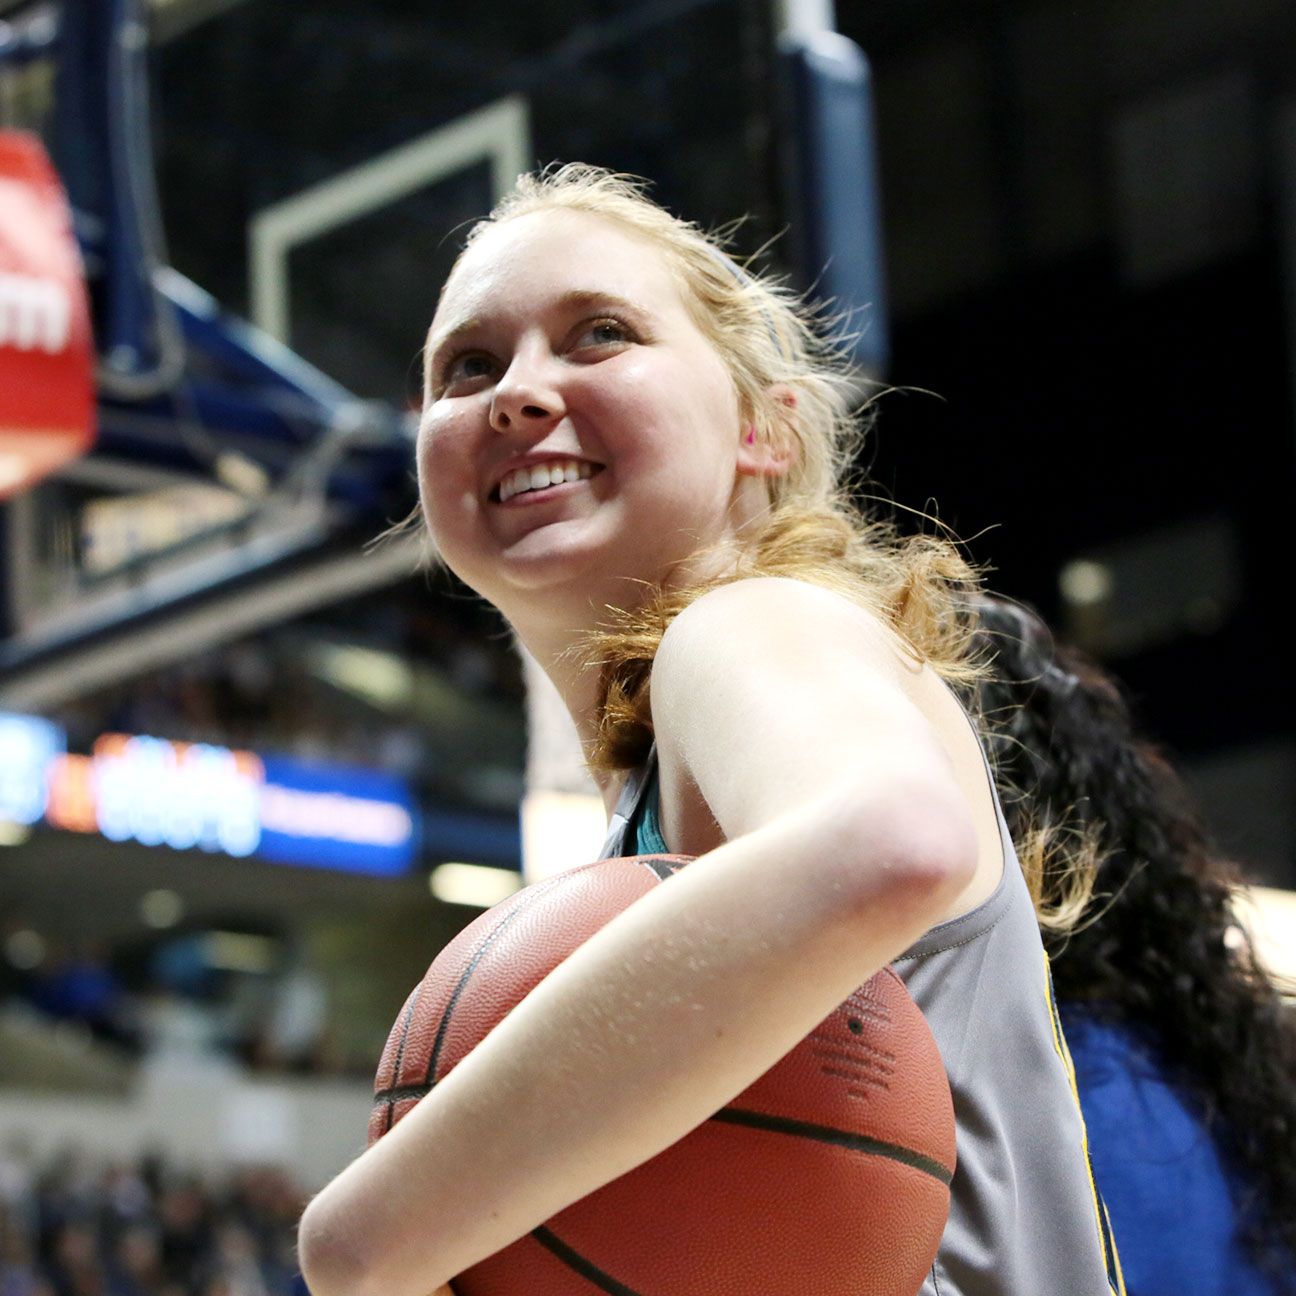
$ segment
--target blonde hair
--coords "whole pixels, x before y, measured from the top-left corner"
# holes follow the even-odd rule
[[[893,627],[912,654],[952,681],[970,681],[979,673],[970,656],[972,624],[964,609],[978,582],[976,573],[946,534],[902,537],[892,524],[863,517],[846,496],[845,481],[864,429],[857,406],[859,383],[845,359],[819,332],[820,317],[783,283],[750,271],[729,257],[725,239],[671,214],[648,197],[644,181],[584,164],[567,164],[520,177],[514,189],[469,233],[466,248],[497,224],[538,212],[575,211],[608,220],[655,248],[675,275],[684,301],[696,324],[726,364],[738,395],[741,414],[759,441],[790,455],[787,472],[769,479],[769,509],[744,534],[748,544],[720,574],[690,585],[652,588],[635,608],[609,608],[607,625],[573,651],[602,673],[601,727],[591,762],[601,768],[628,768],[642,761],[653,739],[649,693],[652,663],[663,633],[676,615],[707,590],[740,578],[783,575],[828,587],[867,607]],[[776,385],[795,396],[791,402],[770,395]]]

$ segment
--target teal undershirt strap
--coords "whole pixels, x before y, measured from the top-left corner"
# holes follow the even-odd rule
[[[669,849],[661,834],[659,812],[659,783],[655,761],[649,777],[649,785],[640,800],[639,806],[632,819],[627,839],[633,842],[634,854],[670,854]]]

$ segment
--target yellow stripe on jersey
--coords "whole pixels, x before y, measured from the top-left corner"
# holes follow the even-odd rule
[[[1127,1296],[1118,1254],[1107,1211],[1096,1182],[1089,1149],[1087,1132],[1080,1100],[1074,1065],[1064,1036],[1055,998],[1049,956],[1044,952],[1046,993],[1055,1049],[1064,1066],[1071,1092],[1081,1124],[1082,1147],[1093,1201],[1097,1230],[1111,1292],[1116,1296]]]

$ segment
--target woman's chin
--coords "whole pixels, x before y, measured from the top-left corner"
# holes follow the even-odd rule
[[[592,607],[603,611],[609,604],[621,606],[636,600],[635,592],[649,587],[661,577],[661,564],[653,562],[642,546],[595,542],[591,536],[546,537],[534,532],[501,554],[489,578],[491,589],[479,590],[511,620],[526,616],[528,602],[532,602],[545,617],[560,615],[558,609],[569,601],[576,616]]]
[[[471,585],[507,613],[504,603],[512,597],[529,592],[551,593],[568,584],[576,585],[596,579],[604,546],[584,528],[565,526],[545,526],[532,531],[500,547],[489,564],[483,564],[479,581],[469,580]]]
[[[574,607],[620,605],[636,597],[634,593],[660,581],[696,555],[696,540],[683,533],[671,535],[668,529],[626,527],[623,515],[604,511],[593,517],[567,517],[506,535],[496,533],[488,551],[475,551],[459,564],[454,553],[446,553],[449,566],[474,590],[497,606],[510,620],[528,616],[527,599],[542,596],[547,600],[542,609],[552,616],[568,594]]]

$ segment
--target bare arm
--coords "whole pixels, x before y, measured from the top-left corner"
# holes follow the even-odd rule
[[[654,671],[654,714],[664,770],[693,778],[728,840],[634,904],[558,968],[392,1132],[339,1176],[309,1206],[300,1228],[303,1268],[315,1296],[419,1296],[511,1242],[567,1205],[661,1151],[715,1112],[776,1061],[854,989],[940,918],[976,867],[976,846],[970,816],[942,747],[902,686],[903,666],[885,634],[865,613],[821,591],[782,581],[759,581],[715,591],[683,613],[665,637]]]

